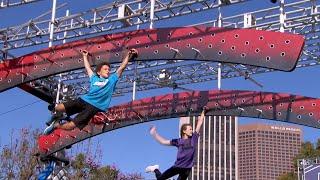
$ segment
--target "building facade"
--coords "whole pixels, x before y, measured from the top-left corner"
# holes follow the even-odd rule
[[[293,163],[293,159],[300,151],[302,140],[302,133],[301,129],[293,126],[272,125],[260,124],[252,124],[248,125],[243,125],[239,126],[239,148],[238,146],[239,154],[239,180],[266,180],[275,179],[283,174],[294,170]]]
[[[200,132],[200,138],[198,142],[198,145],[196,158],[196,162],[189,176],[188,180],[234,180],[238,179],[237,149],[238,119],[237,117],[229,116],[206,116],[202,128]],[[180,119],[180,125],[186,123],[192,124],[194,129],[197,121],[198,117],[192,116],[194,117],[185,117]]]

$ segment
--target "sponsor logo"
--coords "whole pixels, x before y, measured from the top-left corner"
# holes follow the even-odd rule
[[[106,85],[108,82],[108,78],[107,80],[100,82],[96,82],[92,85],[102,87]]]
[[[300,132],[300,129],[290,127],[276,126],[271,126],[271,129],[280,130],[289,131]]]

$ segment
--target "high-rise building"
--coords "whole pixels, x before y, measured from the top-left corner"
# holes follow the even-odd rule
[[[275,179],[284,173],[290,172],[294,170],[293,163],[293,158],[299,153],[301,146],[302,133],[301,129],[293,126],[272,125],[260,124],[251,124],[249,125],[243,125],[239,126],[239,149],[239,180],[266,180]]]
[[[229,116],[206,116],[202,128],[200,132],[200,138],[198,142],[198,145],[196,158],[196,162],[189,176],[188,180],[234,180],[238,179],[237,154],[237,138],[238,130],[237,117]],[[198,117],[192,116],[194,117],[185,117],[180,119],[180,125],[185,123],[189,123],[193,125],[194,130]]]

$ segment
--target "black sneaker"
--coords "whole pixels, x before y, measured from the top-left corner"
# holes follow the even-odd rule
[[[64,114],[66,113],[61,113],[60,112],[53,114],[50,118],[50,119],[46,121],[46,125],[49,126],[50,126],[52,122],[59,120],[61,120],[66,118],[68,117]]]

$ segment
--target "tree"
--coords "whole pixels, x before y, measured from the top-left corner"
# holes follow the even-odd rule
[[[3,146],[0,155],[0,179],[28,179],[33,178],[37,169],[37,159],[33,155],[37,152],[36,146],[37,148],[35,139],[37,139],[39,132],[38,130],[31,132],[27,129],[21,129],[20,133],[19,138],[13,139],[14,130],[13,132],[12,130],[10,144]]]
[[[295,172],[292,172],[284,174],[277,178],[277,180],[298,180],[297,174],[293,173]]]
[[[8,145],[0,146],[0,179],[19,179],[23,180],[32,179],[37,179],[37,176],[44,164],[44,163],[38,161],[36,156],[34,156],[38,150],[36,141],[41,131],[37,130],[30,130],[31,128],[21,129],[19,134],[17,136],[12,130],[10,141]],[[90,140],[85,143],[80,143],[80,145],[76,145],[69,154],[67,154],[70,160],[70,164],[64,168],[68,172],[67,177],[71,179],[103,179],[126,180],[139,180],[143,179],[140,173],[125,174],[120,171],[121,170],[114,165],[102,166],[100,163],[102,156],[100,145],[92,144]],[[84,152],[79,153],[79,149]]]
[[[80,153],[75,158],[71,163],[71,167],[70,170],[73,170],[72,171],[68,177],[72,179],[93,179],[91,180],[102,179],[123,180],[141,180],[143,179],[140,173],[126,174],[122,173],[119,168],[118,168],[114,165],[101,166],[95,162],[94,161],[93,159],[87,158],[86,154]]]
[[[294,168],[296,170],[298,166],[298,160],[301,159],[310,159],[315,158],[320,156],[320,139],[318,139],[316,145],[316,147],[310,142],[309,141],[302,143],[301,147],[300,152],[293,160]],[[298,176],[296,172],[295,171],[288,173],[284,174],[277,179],[279,180],[294,180],[298,179]]]
[[[320,137],[317,141],[316,145],[316,149],[318,153],[319,155],[320,153]]]

